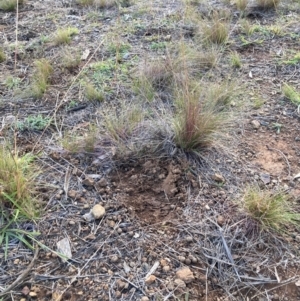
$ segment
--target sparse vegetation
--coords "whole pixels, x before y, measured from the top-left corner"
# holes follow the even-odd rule
[[[242,64],[240,56],[237,52],[233,52],[230,57],[231,65],[235,68],[241,68],[242,66]]]
[[[6,218],[10,219],[13,216],[18,219],[19,217],[27,219],[31,219],[35,217],[37,213],[35,206],[36,201],[33,196],[35,189],[35,179],[37,175],[37,169],[34,167],[33,162],[34,157],[30,154],[19,156],[8,148],[2,145],[0,148],[0,202],[1,212],[6,212]]]
[[[227,41],[229,34],[229,24],[225,21],[224,20],[215,18],[212,22],[208,22],[208,24],[204,24],[201,28],[201,33],[206,41],[210,43],[219,44],[225,44]]]
[[[263,228],[268,230],[272,229],[278,231],[284,231],[290,226],[294,226],[299,227],[300,223],[300,214],[295,212],[293,208],[292,202],[289,195],[283,192],[273,192],[266,190],[262,190],[257,187],[248,187],[246,190],[242,199],[242,204],[243,208],[251,218],[255,219]]]
[[[104,100],[104,96],[102,92],[98,90],[90,83],[86,83],[85,86],[85,93],[88,100],[92,101],[96,101],[100,102]]]
[[[280,0],[256,0],[257,5],[261,8],[266,9],[277,8],[278,4],[279,6]]]
[[[38,98],[42,97],[48,86],[50,77],[53,71],[53,69],[51,65],[48,60],[44,59],[40,59],[42,60],[37,60],[35,63],[35,72],[33,77],[33,81],[31,85],[29,93],[33,96],[33,97]]]
[[[24,4],[24,0],[0,0],[0,10],[7,11],[12,11],[16,10],[17,4],[19,5],[23,5]]]
[[[246,8],[248,4],[248,0],[236,0],[235,3],[237,7],[240,11],[244,11]]]
[[[17,127],[19,130],[40,131],[46,128],[50,123],[50,118],[48,117],[44,117],[43,115],[39,114],[38,115],[34,115],[26,117],[23,121],[18,122]]]
[[[66,27],[68,28],[64,28],[58,29],[54,35],[53,42],[54,40],[55,45],[68,44],[71,42],[71,37],[79,33],[79,31],[77,28],[73,27]]]
[[[6,60],[6,56],[3,50],[3,49],[0,48],[0,63],[4,62]]]
[[[300,93],[296,91],[296,89],[289,85],[285,83],[282,88],[282,91],[285,97],[293,103],[297,105],[300,105]]]

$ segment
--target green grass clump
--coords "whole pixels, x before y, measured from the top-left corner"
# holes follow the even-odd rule
[[[248,0],[236,0],[235,3],[237,7],[238,10],[243,11],[245,10],[248,4]]]
[[[0,63],[4,62],[6,60],[6,56],[3,50],[0,48]]]
[[[104,94],[100,91],[96,89],[94,85],[90,83],[86,83],[85,86],[85,94],[87,98],[89,101],[93,101],[102,102],[104,99]]]
[[[300,227],[300,214],[295,212],[288,194],[281,192],[273,193],[269,191],[263,191],[256,187],[248,187],[246,190],[242,199],[242,204],[243,208],[249,216],[256,220],[263,228],[268,229],[272,229],[278,231],[284,231],[290,226]]]
[[[7,255],[8,245],[11,239],[16,238],[32,249],[32,245],[26,240],[26,236],[32,239],[37,235],[37,233],[19,229],[19,225],[24,222],[34,220],[37,216],[37,202],[34,196],[36,193],[36,186],[35,181],[38,174],[38,170],[33,163],[34,158],[32,154],[29,153],[23,156],[19,156],[11,151],[6,147],[2,145],[0,148],[0,210],[1,214],[0,219],[0,246],[4,245],[5,253],[5,258]]]
[[[53,69],[51,65],[48,60],[44,59],[40,59],[40,60],[35,61],[35,70],[33,78],[33,82],[31,86],[31,90],[30,93],[33,97],[38,98],[42,97],[48,86],[50,77],[53,71]]]
[[[57,30],[54,36],[53,40],[55,44],[55,45],[68,44],[71,42],[71,37],[79,33],[79,30],[76,28],[72,27],[68,27],[66,28],[62,28]]]
[[[285,97],[293,103],[297,105],[300,105],[300,93],[296,91],[293,87],[285,83],[282,88],[282,91]]]
[[[207,42],[220,45],[220,44],[224,44],[227,42],[229,34],[229,24],[223,20],[219,19],[214,19],[211,23],[207,24],[206,24],[201,28],[202,34],[204,38]]]
[[[17,7],[17,3],[18,5],[22,5],[24,4],[24,0],[0,0],[0,10],[7,11],[12,11],[16,10]]]
[[[33,195],[35,190],[35,181],[37,169],[32,164],[34,158],[32,154],[27,154],[21,157],[12,153],[9,149],[3,146],[0,146],[0,207],[4,210],[18,210],[23,217],[30,219],[35,217],[36,213]]]
[[[241,68],[242,66],[242,64],[240,56],[237,52],[232,52],[230,56],[231,65],[235,68]]]

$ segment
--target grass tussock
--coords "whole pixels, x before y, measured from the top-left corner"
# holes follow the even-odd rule
[[[37,173],[37,169],[33,165],[33,161],[34,157],[30,154],[27,154],[21,157],[12,153],[9,149],[4,146],[0,146],[0,206],[3,212],[7,210],[10,212],[13,211],[17,211],[19,215],[29,219],[36,217],[35,202],[33,196],[35,189],[35,181]]]
[[[0,63],[4,62],[6,60],[6,56],[3,50],[0,48]]]
[[[192,152],[196,153],[216,142],[221,131],[227,123],[227,119],[222,111],[216,109],[216,106],[208,102],[208,98],[204,99],[200,99],[202,95],[195,91],[190,91],[188,90],[183,93],[181,93],[177,96],[176,103],[177,109],[175,114],[173,123],[174,133],[174,140],[176,145],[186,152]]]
[[[270,9],[275,8],[275,10],[280,3],[280,0],[256,0],[256,2],[257,6],[263,9]]]
[[[17,7],[18,4],[20,6],[24,4],[24,0],[0,0],[0,10],[7,11],[7,12],[11,11],[15,11]]]
[[[282,91],[285,97],[293,103],[297,105],[300,105],[300,93],[296,91],[293,87],[285,83],[282,88]]]
[[[72,36],[78,34],[79,32],[79,30],[77,28],[73,27],[68,27],[66,28],[62,28],[57,30],[53,38],[53,41],[55,45],[68,44],[72,41],[71,40]]]
[[[235,2],[237,9],[243,12],[243,10],[244,12],[248,4],[248,0],[236,0]]]
[[[90,83],[86,83],[85,86],[85,93],[86,97],[89,101],[93,101],[102,102],[104,100],[104,96],[103,92],[96,89],[94,85]]]
[[[41,59],[36,61],[35,62],[35,70],[33,78],[33,82],[31,86],[31,90],[30,93],[33,97],[38,98],[42,97],[48,87],[50,77],[53,71],[53,69],[49,61],[45,59]]]
[[[265,229],[272,229],[280,232],[286,230],[290,226],[294,226],[299,227],[300,223],[300,214],[295,212],[289,195],[283,192],[275,192],[275,193],[266,190],[264,191],[256,187],[248,187],[246,190],[242,199],[242,206],[248,215],[254,219]]]
[[[210,22],[204,23],[203,22],[203,26],[200,26],[201,35],[202,35],[204,39],[207,43],[211,43],[221,45],[226,43],[228,39],[229,35],[229,24],[226,20],[215,18]]]
[[[123,143],[130,139],[144,119],[145,117],[145,113],[139,104],[126,107],[124,105],[119,112],[115,110],[115,111],[108,113],[103,114],[103,125],[106,132],[111,139],[116,142],[121,142]]]

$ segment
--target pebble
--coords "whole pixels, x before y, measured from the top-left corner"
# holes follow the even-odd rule
[[[89,186],[93,186],[95,182],[92,178],[86,177],[88,178],[86,178],[82,181],[83,185]]]
[[[149,301],[149,298],[147,296],[143,296],[140,300],[141,301]]]
[[[163,271],[166,273],[170,271],[170,266],[166,265],[167,266],[163,266]]]
[[[68,192],[68,196],[71,198],[76,198],[77,195],[77,191],[73,190],[69,190]]]
[[[181,262],[185,262],[186,258],[183,256],[178,256],[178,260]]]
[[[175,284],[177,288],[186,288],[186,285],[184,281],[180,279],[176,279],[174,280],[174,284]]]
[[[252,125],[254,129],[259,129],[261,124],[260,123],[258,120],[253,120],[251,121],[251,125]]]
[[[20,261],[20,259],[16,258],[18,259],[15,259],[13,263],[16,265],[18,265]]]
[[[115,221],[111,220],[108,220],[107,223],[108,226],[112,228],[116,227],[115,226]]]
[[[215,173],[212,177],[213,180],[219,183],[224,183],[225,181],[225,179],[221,174]]]
[[[193,281],[195,279],[193,274],[191,270],[187,267],[183,267],[185,268],[182,268],[176,272],[176,277],[181,280],[185,282],[185,283],[189,283]]]
[[[117,255],[113,255],[110,257],[110,261],[113,263],[116,263],[119,259]]]
[[[30,292],[29,295],[30,297],[35,298],[37,297],[37,293],[35,292]]]
[[[220,215],[217,217],[217,222],[219,226],[223,226],[225,221],[224,217]]]
[[[146,284],[149,285],[155,282],[156,278],[156,276],[155,275],[151,275],[148,277],[147,278],[145,281]]]
[[[186,238],[186,242],[189,242],[187,243],[193,242],[193,237],[191,236],[187,236]]]

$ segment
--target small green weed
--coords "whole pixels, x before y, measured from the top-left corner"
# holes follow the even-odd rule
[[[283,61],[284,64],[291,65],[298,65],[296,64],[300,63],[300,52],[296,53],[292,59]]]
[[[261,226],[266,229],[272,229],[280,232],[285,230],[291,225],[298,227],[300,226],[300,214],[295,212],[292,206],[291,200],[289,195],[283,192],[275,192],[275,193],[265,190],[266,191],[261,190],[257,187],[248,187],[245,192],[242,199],[242,206],[248,215],[257,221],[258,221]]]
[[[296,91],[293,87],[285,83],[282,88],[282,91],[285,97],[293,103],[297,105],[300,105],[300,93]]]
[[[68,27],[66,28],[58,29],[55,34],[53,40],[55,44],[55,45],[68,44],[71,42],[71,37],[79,33],[79,31],[77,28],[73,27]]]
[[[231,65],[235,68],[241,68],[242,66],[242,64],[240,56],[237,52],[232,52],[230,56]]]
[[[150,49],[154,51],[165,50],[166,48],[167,43],[165,42],[152,42],[150,45]]]
[[[38,98],[42,97],[48,86],[50,77],[53,71],[53,69],[51,65],[48,60],[44,59],[40,59],[40,60],[35,61],[35,71],[33,77],[33,82],[31,85],[29,93],[33,96],[33,97]]]
[[[87,98],[89,101],[93,101],[102,102],[104,100],[104,96],[103,92],[96,89],[94,85],[90,83],[86,83],[85,86],[85,94]]]
[[[8,76],[5,81],[5,86],[9,89],[11,90],[19,87],[19,86],[22,81],[19,77]]]
[[[40,131],[46,128],[50,123],[50,119],[49,117],[45,117],[39,114],[40,115],[35,115],[29,116],[22,121],[17,123],[17,129],[22,130]]]
[[[6,60],[6,56],[3,50],[3,49],[0,48],[0,63],[2,63]]]

